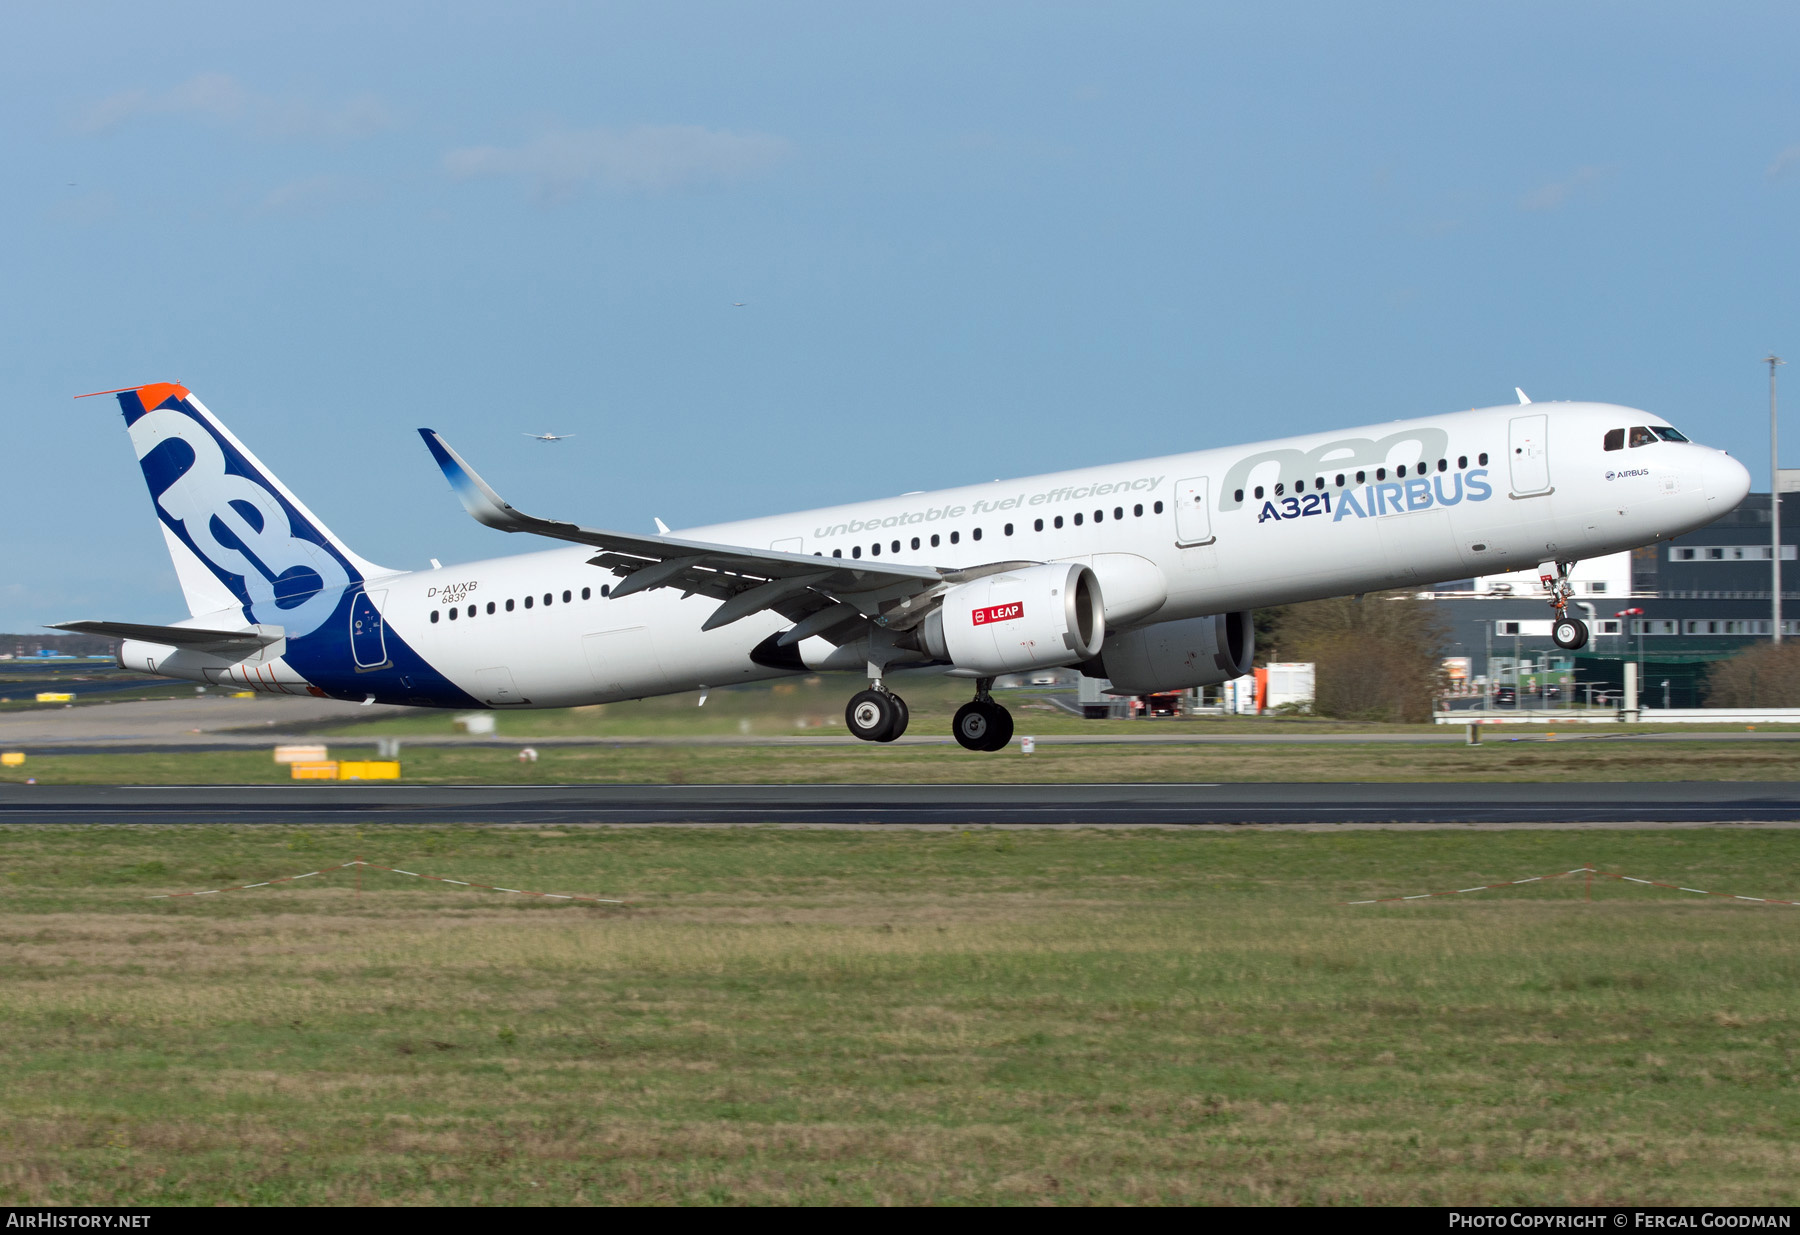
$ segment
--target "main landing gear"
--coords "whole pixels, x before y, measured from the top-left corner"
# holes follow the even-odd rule
[[[903,699],[889,692],[877,680],[870,689],[859,692],[851,698],[846,708],[846,722],[852,734],[866,741],[879,742],[892,742],[904,733],[909,722],[909,712]]]
[[[953,734],[960,745],[969,750],[991,752],[1004,748],[1013,737],[1014,727],[1010,712],[991,698],[992,678],[979,678],[976,698],[958,709],[953,721]],[[845,711],[847,727],[854,736],[869,742],[892,742],[904,733],[908,725],[909,713],[904,700],[887,690],[878,678],[872,680],[871,687],[852,696]]]
[[[1549,602],[1556,614],[1552,627],[1552,640],[1559,648],[1572,651],[1585,646],[1591,634],[1585,622],[1568,614],[1568,604],[1574,592],[1568,576],[1575,562],[1556,561],[1540,567],[1540,579],[1550,595]]]
[[[960,745],[969,750],[991,752],[1004,748],[1011,739],[1014,729],[1013,720],[1007,709],[993,701],[989,693],[993,678],[978,678],[976,698],[958,709],[953,721],[953,734]]]

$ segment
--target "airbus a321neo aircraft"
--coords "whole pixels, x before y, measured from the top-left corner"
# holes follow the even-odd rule
[[[119,663],[148,673],[269,692],[442,708],[547,708],[624,700],[833,669],[867,676],[845,710],[850,732],[868,741],[892,741],[907,729],[908,709],[889,684],[894,671],[922,668],[971,680],[973,698],[956,713],[953,736],[969,750],[998,750],[1011,739],[1011,716],[988,693],[997,675],[1073,665],[1131,695],[1222,683],[1252,667],[1252,608],[1541,566],[1559,647],[1580,648],[1589,632],[1567,609],[1571,564],[1694,530],[1734,508],[1750,488],[1746,468],[1637,409],[1594,403],[1512,405],[1162,457],[648,536],[596,529],[521,513],[496,494],[435,431],[419,433],[467,511],[489,527],[567,542],[565,547],[410,573],[373,565],[332,533],[183,386],[156,384],[116,392],[191,614],[168,627],[80,620],[58,628],[123,637]]]

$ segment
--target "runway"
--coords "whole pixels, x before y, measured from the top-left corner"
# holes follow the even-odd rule
[[[670,824],[942,825],[1266,825],[1685,826],[1727,823],[1800,826],[1800,782],[1364,783],[856,785],[683,785],[407,786],[342,784],[243,786],[90,786],[0,785],[0,825],[89,824],[471,824],[498,825]]]

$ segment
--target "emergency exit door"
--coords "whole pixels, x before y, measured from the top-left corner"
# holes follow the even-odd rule
[[[1192,546],[1210,543],[1214,538],[1210,525],[1209,492],[1209,480],[1204,476],[1177,481],[1175,492],[1176,537],[1178,545]]]
[[[1547,415],[1538,414],[1511,418],[1509,430],[1510,491],[1512,496],[1519,497],[1548,493],[1551,489],[1547,450]]]

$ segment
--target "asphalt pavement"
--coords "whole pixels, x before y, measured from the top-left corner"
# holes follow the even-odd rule
[[[1800,782],[1371,783],[836,785],[637,785],[409,786],[329,783],[256,786],[140,786],[0,785],[0,825],[63,824],[652,824],[977,825],[1268,825],[1681,826],[1716,824],[1800,825]]]

